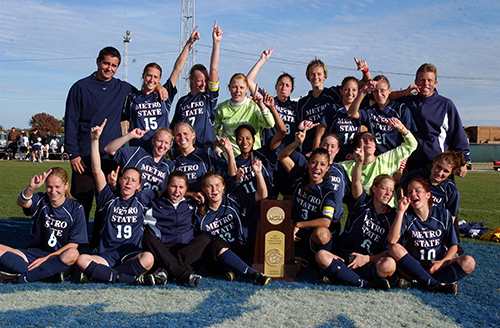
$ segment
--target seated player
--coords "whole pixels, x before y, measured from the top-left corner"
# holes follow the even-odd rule
[[[374,288],[388,290],[390,286],[387,278],[393,275],[396,269],[395,261],[387,253],[389,245],[387,241],[388,233],[396,213],[388,204],[393,195],[395,184],[394,179],[385,173],[376,177],[370,189],[370,195],[366,194],[361,183],[361,176],[365,150],[361,147],[355,151],[355,165],[352,175],[352,195],[354,203],[350,210],[344,229],[339,242],[331,253],[321,249],[316,255],[316,260],[319,266],[324,270],[325,276],[324,281],[345,283],[349,285],[365,288]]]
[[[14,249],[4,245],[0,245],[0,282],[16,282],[23,283],[37,281],[58,274],[58,281],[63,281],[63,273],[75,264],[79,256],[77,246],[88,243],[85,218],[83,207],[74,200],[70,194],[68,176],[65,170],[59,167],[55,167],[41,174],[33,176],[27,188],[21,191],[16,203],[22,207],[25,214],[32,216],[33,224],[31,231],[32,236],[31,241],[27,249]],[[46,182],[46,192],[34,192]]]
[[[106,123],[106,118],[102,125],[91,128],[91,151],[92,169],[96,183],[97,199],[97,210],[102,213],[103,221],[97,254],[93,255],[84,254],[79,257],[77,264],[82,273],[81,282],[86,282],[89,278],[98,282],[155,285],[155,277],[150,274],[143,276],[147,271],[151,269],[154,263],[153,255],[148,252],[141,252],[141,243],[143,232],[144,211],[151,206],[151,201],[157,196],[157,192],[150,189],[141,190],[141,172],[136,168],[126,168],[118,181],[119,188],[115,193],[106,182],[106,178],[101,168],[99,149],[99,138]]]
[[[388,241],[392,244],[389,250],[389,255],[395,259],[401,278],[398,285],[402,288],[417,287],[427,289],[433,292],[439,292],[451,294],[457,294],[457,287],[456,282],[471,273],[475,267],[475,261],[472,257],[467,255],[456,257],[458,243],[454,229],[452,217],[448,210],[432,205],[432,195],[430,186],[422,177],[416,177],[407,184],[407,196],[402,195],[399,201],[399,208],[395,219],[390,229]]]
[[[143,250],[153,254],[155,262],[152,272],[157,268],[165,269],[163,282],[175,280],[190,287],[197,287],[203,277],[195,273],[203,264],[202,257],[205,248],[212,239],[209,233],[195,234],[193,227],[193,219],[196,209],[196,205],[193,199],[186,197],[188,189],[188,180],[186,174],[180,171],[174,171],[168,177],[165,191],[162,196],[154,201],[151,208],[146,212],[145,219],[146,230],[143,237]]]
[[[253,258],[253,242],[249,241],[248,223],[244,215],[261,200],[267,197],[267,188],[262,173],[262,163],[256,157],[252,161],[252,168],[256,176],[256,194],[236,193],[225,195],[225,182],[221,175],[214,171],[207,172],[202,178],[202,188],[207,201],[197,209],[195,226],[198,231],[204,231],[211,234],[212,240],[205,252],[205,266],[210,273],[215,274],[226,272],[226,278],[231,281],[237,280],[239,276],[244,276],[250,279],[254,284],[267,285],[271,279],[250,267],[246,262]]]

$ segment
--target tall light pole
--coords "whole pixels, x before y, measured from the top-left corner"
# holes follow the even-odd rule
[[[181,0],[181,28],[180,47],[180,51],[182,51],[183,47],[188,40],[194,28],[195,24],[195,0]],[[185,64],[182,71],[180,81],[182,84],[179,89],[181,93],[180,96],[185,95],[190,92],[189,85],[189,71],[194,64],[195,52],[195,45],[193,45],[190,50]]]
[[[128,42],[129,44],[132,39],[130,37],[130,36],[132,32],[129,30],[127,30],[125,36],[123,36],[123,80],[126,81],[128,80]]]

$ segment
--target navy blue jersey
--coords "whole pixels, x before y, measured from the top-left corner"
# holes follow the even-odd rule
[[[342,204],[344,196],[349,189],[348,186],[348,181],[346,173],[343,167],[335,163],[332,163],[329,168],[329,173],[330,177],[328,179],[331,183],[331,188],[334,194],[328,196],[333,198],[334,209],[333,218],[333,222],[338,222],[343,216],[343,211]],[[290,156],[295,164],[294,168],[290,172],[289,179],[294,181],[293,188],[295,191],[294,196],[298,189],[296,189],[307,170],[307,162],[304,155],[294,150]],[[325,191],[329,189],[325,187]]]
[[[284,123],[287,129],[286,135],[282,141],[282,145],[286,146],[291,143],[295,140],[295,134],[298,130],[299,121],[298,119],[296,110],[297,106],[297,102],[289,99],[285,102],[280,102],[276,96],[275,99],[275,107],[280,117]],[[275,127],[268,129],[262,129],[263,140],[267,142],[277,131]],[[258,91],[261,91],[260,87]]]
[[[405,178],[401,184],[402,189],[406,189],[409,181],[415,177],[419,176],[424,178],[429,184],[431,188],[432,197],[434,206],[445,208],[449,211],[454,218],[458,215],[460,196],[458,189],[452,181],[448,179],[442,182],[438,185],[433,185],[430,180],[430,176],[431,172],[428,170],[417,170],[415,171],[411,171]]]
[[[373,134],[375,137],[379,150],[383,153],[395,148],[404,142],[403,138],[397,129],[387,124],[382,122],[382,119],[397,118],[403,123],[408,130],[415,134],[416,128],[410,111],[404,103],[400,103],[393,101],[391,101],[384,109],[380,109],[377,104],[372,105],[366,110],[359,110],[359,123],[366,126],[369,132]]]
[[[387,251],[389,246],[387,239],[389,230],[394,220],[396,213],[391,207],[386,207],[390,209],[387,213],[380,214],[376,212],[373,203],[373,198],[363,191],[362,195],[358,198],[352,207],[347,218],[343,232],[341,236],[341,240],[336,253],[340,257],[345,258],[354,252],[366,255],[375,255]]]
[[[457,237],[454,229],[452,216],[448,210],[434,206],[430,208],[429,216],[426,221],[423,221],[416,215],[411,207],[407,210],[403,218],[401,230],[401,235],[403,239],[403,245],[411,256],[420,261],[428,261],[441,260],[446,255],[447,251],[451,246],[458,245]]]
[[[105,154],[104,147],[110,142],[122,136],[121,126],[120,122],[122,109],[127,95],[137,90],[128,83],[115,78],[105,82],[97,79],[95,73],[87,77],[76,82],[69,91],[66,103],[65,118],[65,138],[64,142],[65,152],[69,154],[70,159],[90,156],[91,143],[90,134],[91,127],[101,125],[105,118],[108,120],[100,138],[100,150],[101,154]]]
[[[336,87],[324,88],[321,94],[316,98],[312,96],[312,91],[309,92],[307,96],[302,97],[298,102],[297,109],[297,114],[299,121],[299,123],[304,120],[308,120],[314,123],[320,122],[323,113],[326,108],[340,102],[339,86],[334,86]],[[302,147],[302,153],[306,154],[312,151],[312,146],[316,131],[316,126],[314,128],[308,131]]]
[[[101,233],[98,251],[101,254],[124,247],[131,246],[141,247],[143,231],[144,214],[157,194],[154,190],[148,189],[142,191],[138,191],[130,198],[126,200],[119,195],[115,194],[107,184],[97,197],[97,209],[101,214],[103,218],[103,225],[100,232]]]
[[[230,244],[235,245],[246,245],[248,242],[248,225],[245,221],[245,215],[248,209],[256,205],[255,198],[243,193],[236,193],[228,195],[223,195],[222,201],[218,209],[214,211],[207,206],[205,215],[201,215],[198,211],[196,214],[196,222],[195,226],[196,230],[208,232],[223,239]]]
[[[151,153],[145,150],[141,147],[121,147],[116,152],[113,158],[122,168],[135,167],[140,170],[141,174],[142,189],[162,190],[166,190],[166,182],[169,175],[174,169],[174,163],[166,158],[162,157],[160,161],[156,163]]]
[[[228,164],[226,161],[209,148],[203,148],[203,149],[195,147],[195,150],[186,156],[180,155],[174,160],[175,170],[184,172],[187,176],[189,184],[189,191],[200,192],[201,190],[201,179],[206,172],[211,171],[217,171],[225,178],[227,174]]]
[[[52,253],[58,250],[69,243],[84,244],[88,243],[87,236],[85,214],[82,206],[74,200],[68,197],[63,204],[56,208],[53,207],[45,193],[39,192],[32,195],[32,203],[30,208],[23,208],[24,213],[32,217],[33,223],[31,230],[31,240],[28,248],[37,248],[47,252]]]
[[[196,206],[192,199],[184,198],[176,204],[174,204],[167,198],[161,197],[154,201],[151,208],[147,210],[145,217],[144,224],[148,226],[153,234],[164,244],[175,244],[179,243],[186,244],[190,242],[194,237],[193,230],[193,216]]]
[[[275,152],[268,149],[266,145],[265,146],[256,150],[253,150],[253,156],[262,162],[262,172],[268,191],[268,195],[272,195],[274,184],[273,185],[274,177],[274,172],[276,168],[277,157]],[[252,167],[251,156],[246,159],[240,155],[236,157],[236,164],[237,168],[241,168],[244,170],[244,174],[242,178],[239,182],[239,187],[234,191],[255,195],[257,184],[254,171]]]
[[[403,97],[397,100],[403,102],[409,107],[418,132],[416,136],[418,143],[418,147],[411,157],[419,166],[424,167],[430,165],[435,157],[447,150],[452,150],[463,153],[466,161],[470,161],[470,150],[468,140],[463,128],[460,116],[454,104],[450,99],[440,96],[435,89],[434,95],[424,98],[418,95]]]
[[[320,121],[326,128],[327,131],[335,132],[340,137],[340,148],[334,160],[338,162],[346,160],[346,155],[353,153],[355,148],[353,142],[354,135],[360,131],[361,125],[359,121],[348,116],[346,108],[339,105],[334,105],[326,108]]]
[[[190,93],[178,100],[174,116],[172,120],[172,126],[174,127],[180,120],[184,120],[190,122],[196,134],[196,146],[202,148],[206,146],[212,148],[215,139],[214,130],[215,110],[216,110],[219,93],[218,83],[209,82],[205,93],[200,93],[194,96]]]
[[[122,115],[122,120],[130,121],[130,131],[136,128],[143,130],[150,130],[140,139],[133,139],[128,142],[132,146],[139,146],[147,150],[152,149],[152,139],[158,127],[164,127],[169,128],[169,114],[173,99],[177,93],[177,88],[171,84],[170,78],[163,86],[167,89],[168,97],[166,101],[158,99],[155,92],[148,94],[139,91],[129,94],[126,100]]]

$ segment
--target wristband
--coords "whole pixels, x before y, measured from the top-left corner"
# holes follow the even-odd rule
[[[406,166],[406,162],[402,162],[400,165],[400,169],[399,167],[400,170],[404,170]]]
[[[397,130],[401,133],[407,128],[403,125],[404,126],[400,129]]]
[[[24,192],[26,189],[26,188],[21,191],[19,196],[23,202],[27,202],[31,200],[33,195],[32,195],[28,198],[24,196]]]
[[[369,72],[369,68],[367,68],[361,71],[363,72],[361,73],[365,74]]]

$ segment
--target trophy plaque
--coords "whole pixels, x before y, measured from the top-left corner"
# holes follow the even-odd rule
[[[261,200],[261,214],[257,229],[253,268],[263,273],[274,280],[297,281],[294,249],[293,230],[293,223],[291,219],[292,200]]]

